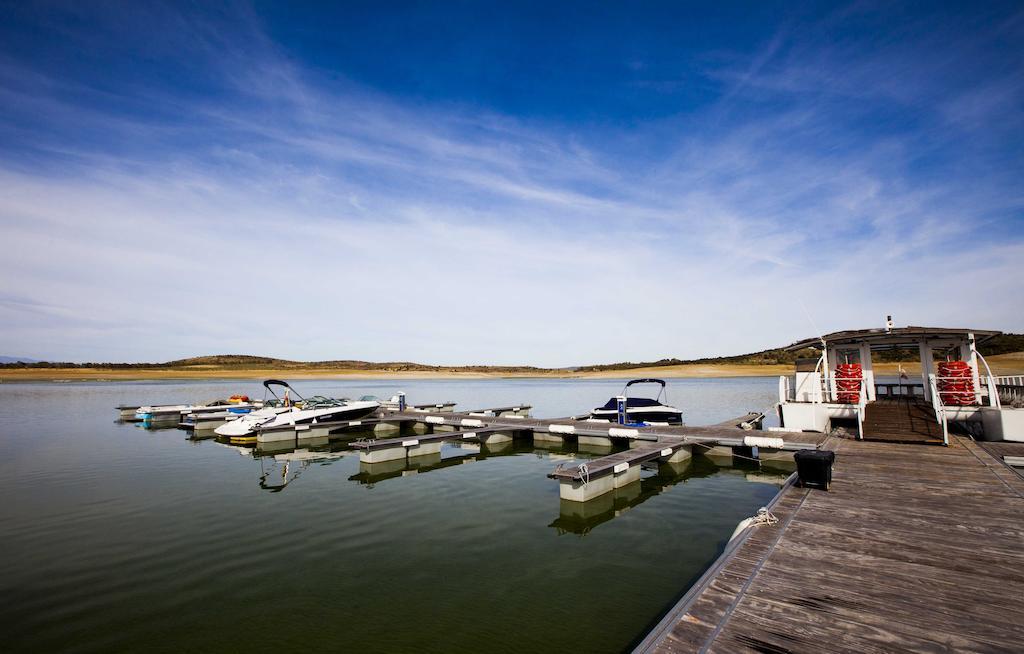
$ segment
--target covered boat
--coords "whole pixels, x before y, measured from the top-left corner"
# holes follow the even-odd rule
[[[622,392],[625,404],[625,423],[632,424],[644,423],[654,425],[682,425],[682,412],[678,409],[662,402],[666,386],[666,381],[658,379],[636,379],[627,382]],[[611,397],[605,405],[594,409],[591,413],[591,418],[608,420],[614,422],[619,422],[619,397]],[[630,387],[639,384],[654,384],[661,385],[658,394],[655,398],[629,396]]]

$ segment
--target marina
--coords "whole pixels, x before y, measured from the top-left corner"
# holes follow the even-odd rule
[[[718,558],[638,643],[634,652],[816,651],[816,644],[829,639],[835,651],[880,651],[937,647],[999,650],[1023,637],[1024,615],[1015,603],[1000,605],[1001,610],[951,619],[966,603],[979,603],[979,589],[998,585],[1000,597],[1024,596],[1020,543],[1024,534],[1024,476],[1014,470],[1024,462],[1024,433],[1019,429],[1021,377],[994,377],[975,345],[996,332],[893,326],[891,320],[884,329],[838,332],[791,345],[792,351],[820,350],[819,359],[797,359],[795,376],[779,378],[778,425],[765,428],[766,413],[756,411],[703,426],[685,425],[680,410],[660,403],[667,383],[657,379],[628,380],[621,393],[590,412],[552,419],[532,417],[526,404],[460,411],[454,402],[409,406],[401,391],[364,420],[328,420],[257,427],[256,446],[278,447],[348,438],[346,447],[358,455],[360,473],[349,478],[370,485],[412,474],[447,471],[454,465],[541,448],[592,453],[586,461],[570,455],[546,475],[559,485],[559,518],[552,523],[563,533],[584,534],[647,500],[641,476],[673,478],[699,458],[720,457],[729,462],[757,466],[796,459],[797,469],[755,515],[740,521]],[[872,352],[911,347],[920,352],[921,384],[902,375],[894,382],[874,379]],[[636,384],[659,384],[657,399],[630,397],[627,391]],[[800,467],[815,452],[828,455],[827,470]],[[947,360],[933,373],[934,352],[943,352]],[[446,458],[442,452],[451,447],[471,453]]]
[[[0,602],[4,652],[514,654],[777,654],[1024,651],[1024,197],[1024,5],[1010,0],[970,3],[766,3],[180,2],[86,3],[21,0],[1,8],[0,271]]]
[[[84,640],[131,650],[162,639],[183,648],[302,647],[317,649],[342,640],[354,648],[473,652],[500,638],[511,647],[552,652],[567,619],[588,633],[578,641],[587,651],[621,651],[634,639],[714,557],[738,523],[770,499],[794,468],[784,461],[759,464],[727,455],[697,455],[682,463],[648,462],[638,482],[585,502],[562,501],[551,474],[561,463],[593,461],[607,455],[608,448],[516,439],[507,443],[444,442],[438,453],[367,465],[350,445],[362,438],[386,438],[395,432],[354,431],[295,442],[235,446],[212,437],[193,439],[184,431],[118,422],[112,407],[131,396],[147,403],[225,396],[254,388],[227,382],[3,385],[0,415],[11,425],[1,446],[6,459],[24,462],[0,480],[7,502],[1,511],[10,531],[2,577],[5,596],[22,600],[10,608],[14,649],[54,649]],[[581,383],[573,380],[407,381],[291,382],[304,395],[388,397],[397,386],[413,398],[458,398],[467,412],[417,414],[470,420],[469,411],[532,405],[535,418],[505,418],[509,424],[555,424],[621,389],[623,381]],[[672,383],[689,420],[712,425],[729,418],[732,407],[714,400],[718,383]],[[734,380],[725,385],[758,406],[771,398],[775,380]],[[638,582],[627,594],[602,595],[624,574]],[[397,626],[370,609],[383,606],[410,616]],[[458,638],[423,642],[439,625],[460,634]],[[187,621],[193,629],[165,633],[166,615]],[[209,607],[242,602],[247,618]],[[509,620],[534,626],[508,633]],[[627,449],[629,440],[616,438],[610,451]],[[577,601],[581,592],[599,599],[584,606]],[[413,422],[398,436],[416,438]],[[605,432],[616,425],[592,423]],[[639,557],[621,557],[624,547]]]
[[[758,380],[745,406],[718,405],[718,418],[691,425],[690,413],[701,416],[701,401],[663,404],[664,379],[630,380],[602,406],[580,412],[580,401],[551,405],[550,392],[517,404],[481,402],[470,394],[464,411],[456,401],[409,403],[423,392],[387,391],[384,401],[362,393],[311,394],[279,379],[263,383],[270,397],[243,403],[117,405],[115,425],[137,425],[155,436],[185,431],[186,442],[225,447],[259,463],[256,487],[262,492],[295,494],[326,466],[348,467],[342,479],[358,488],[403,490],[411,475],[443,488],[466,471],[534,457],[533,474],[515,483],[544,491],[548,527],[557,534],[589,538],[628,516],[639,516],[698,480],[726,479],[771,489],[703,544],[705,554],[647,616],[647,628],[639,620],[609,651],[635,648],[635,652],[764,651],[811,652],[822,638],[837,638],[836,650],[861,651],[928,648],[995,649],[1021,638],[1019,608],[1011,604],[959,622],[948,617],[1000,577],[999,598],[1024,590],[1020,575],[1024,479],[1014,468],[1024,454],[1024,435],[1016,430],[1021,378],[989,375],[982,357],[972,354],[977,331],[890,327],[832,334],[790,346],[801,351],[820,344],[819,359],[797,359],[794,377]],[[967,361],[953,385],[924,366],[921,383],[873,378],[872,351],[914,344],[928,363],[941,346],[949,361]],[[510,478],[487,474],[489,492],[508,497]],[[659,385],[658,397],[637,399],[630,390],[638,384]],[[684,399],[723,383],[705,380],[684,387]],[[595,385],[565,380],[559,387],[584,390]],[[533,416],[535,405],[554,411],[555,418]],[[178,415],[179,423],[151,418]],[[775,406],[763,404],[778,390]],[[150,420],[131,422],[148,412]]]

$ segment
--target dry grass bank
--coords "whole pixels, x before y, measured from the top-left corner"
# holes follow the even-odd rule
[[[335,368],[311,369],[235,368],[204,365],[173,369],[166,368],[115,370],[81,368],[41,369],[0,369],[0,382],[27,381],[117,381],[163,379],[217,379],[224,378],[255,379],[276,378],[293,379],[344,378],[355,379],[400,378],[443,379],[533,378],[628,378],[651,377],[674,378],[715,378],[757,376],[775,376],[791,374],[793,367],[788,365],[700,364],[639,368],[582,373],[564,370],[512,373],[427,371],[375,371]],[[1024,351],[988,357],[989,364],[996,375],[1024,374]],[[893,375],[898,374],[899,364],[875,364],[876,374]],[[910,375],[920,374],[920,366],[916,363],[903,363],[903,369]]]

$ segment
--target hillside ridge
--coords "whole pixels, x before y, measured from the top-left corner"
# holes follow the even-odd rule
[[[158,363],[137,363],[91,362],[83,363],[40,361],[0,363],[0,368],[59,368],[68,369],[81,368],[119,370],[142,369],[197,369],[201,368],[294,370],[331,369],[395,372],[536,372],[593,372],[688,365],[790,365],[798,358],[812,355],[813,350],[790,352],[781,347],[740,355],[691,359],[666,358],[655,361],[635,362],[626,361],[608,364],[597,364],[573,367],[551,368],[525,365],[515,366],[475,365],[434,365],[403,361],[373,362],[359,360],[341,359],[308,362],[253,355],[237,354],[204,355]],[[1001,334],[979,346],[979,351],[985,356],[1024,351],[1024,334]],[[917,349],[884,351],[877,353],[877,362],[904,362],[917,361]]]

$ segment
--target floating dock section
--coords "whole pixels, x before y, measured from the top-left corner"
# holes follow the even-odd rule
[[[562,444],[565,439],[575,439],[581,447],[605,448],[610,453],[615,441],[629,443],[629,449],[577,465],[561,465],[548,476],[559,482],[561,500],[586,502],[640,480],[641,468],[644,463],[655,460],[677,462],[692,457],[694,448],[728,455],[737,454],[755,459],[761,456],[791,458],[792,451],[816,448],[821,435],[759,431],[755,429],[764,418],[763,414],[751,413],[717,425],[702,427],[678,426],[640,427],[619,425],[605,421],[576,420],[571,418],[549,419],[528,418],[517,413],[520,407],[508,407],[515,410],[496,417],[484,416],[483,412],[463,413],[427,413],[400,411],[384,414],[379,420],[413,420],[426,426],[430,434],[414,438],[366,439],[352,443],[351,447],[359,451],[361,463],[380,463],[439,453],[443,442],[473,440],[489,445],[511,442],[518,438],[532,438],[534,442]]]

